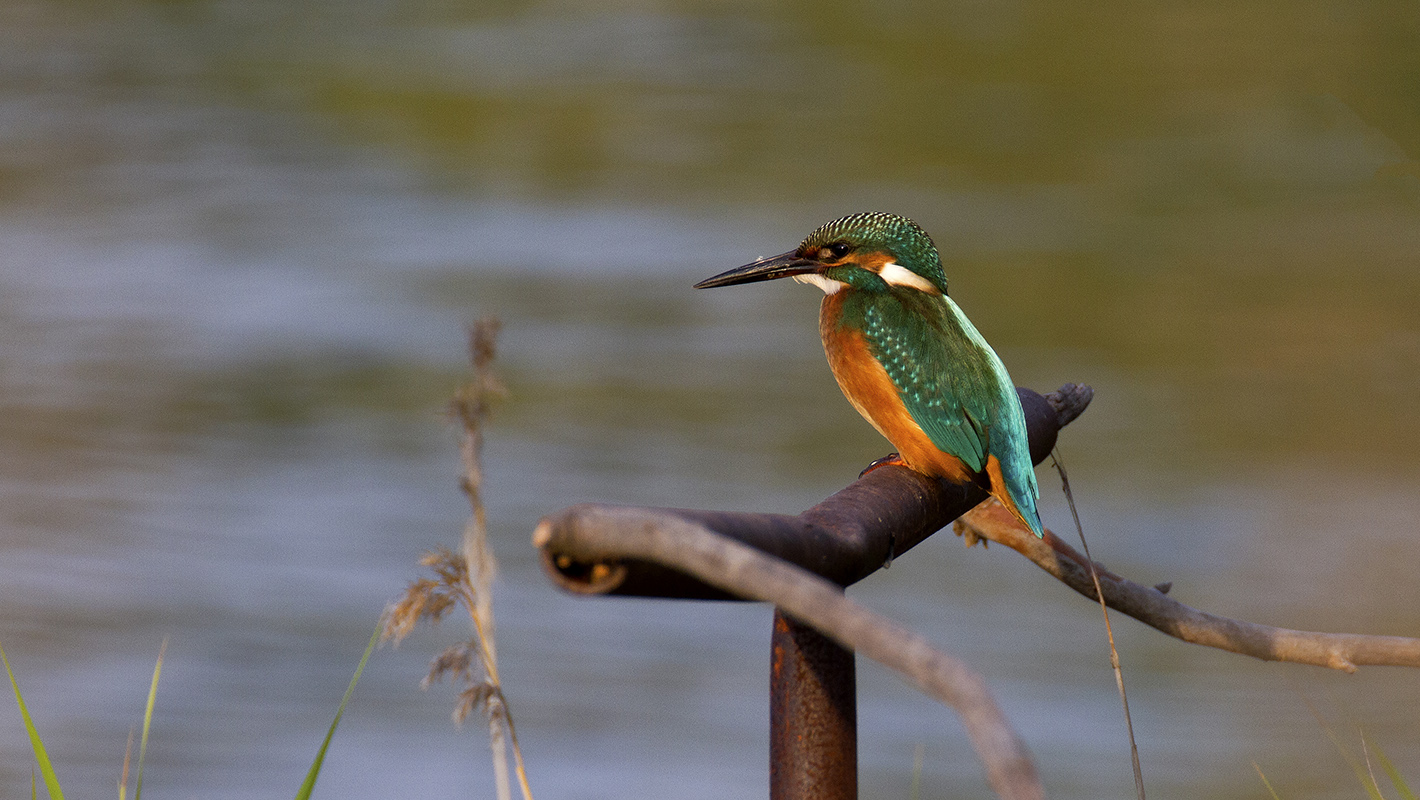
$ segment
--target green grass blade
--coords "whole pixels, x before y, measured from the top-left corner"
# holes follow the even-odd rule
[[[0,659],[3,663],[10,681],[41,773],[44,778],[50,800],[63,800],[63,793],[45,748],[29,714],[10,665],[2,647],[0,647]],[[35,790],[33,774],[32,777],[32,794]]]
[[[381,617],[368,643],[364,653],[343,697],[336,714],[314,760],[306,778],[296,796],[296,800],[309,800],[319,774],[326,752],[364,668],[378,641],[383,628],[383,617]]]
[[[921,778],[923,767],[925,748],[924,744],[918,743],[914,750],[914,761],[912,773],[912,778],[909,789],[909,800],[920,800]]]
[[[1326,733],[1340,753],[1350,766],[1371,800],[1385,800],[1371,774],[1367,766],[1359,759],[1351,751],[1331,728],[1323,724],[1323,728]]]
[[[132,753],[132,748],[135,731],[130,727],[126,745],[125,754],[118,784],[118,796],[119,800],[126,800],[126,793],[130,769]]]
[[[1311,701],[1302,694],[1302,699],[1318,724],[1336,748],[1339,753],[1352,769],[1360,783],[1371,800],[1385,800],[1372,776],[1369,767],[1360,760],[1341,739],[1326,721],[1320,712]]]
[[[1417,800],[1416,795],[1412,792],[1403,778],[1390,760],[1384,753],[1379,746],[1369,742],[1363,735],[1363,740],[1374,754],[1382,769],[1398,792],[1403,800]]]
[[[168,641],[166,636],[160,647],[160,652],[156,661],[146,705],[140,743],[134,800],[141,800],[141,790],[143,783],[143,769],[150,728],[161,670]]]
[[[1264,784],[1273,800],[1281,800],[1280,796],[1277,793],[1268,780],[1258,764],[1255,761],[1251,763]]]

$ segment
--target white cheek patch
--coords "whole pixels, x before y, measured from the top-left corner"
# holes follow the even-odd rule
[[[845,283],[827,278],[821,274],[813,273],[802,274],[794,275],[791,278],[796,282],[803,284],[815,286],[819,288],[827,295],[832,295],[847,285]]]
[[[893,262],[883,264],[878,274],[886,282],[893,285],[917,290],[933,294],[941,294],[940,289],[927,279]]]

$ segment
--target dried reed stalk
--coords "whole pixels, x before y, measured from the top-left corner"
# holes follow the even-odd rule
[[[461,487],[469,499],[472,514],[464,529],[462,552],[458,555],[443,546],[422,556],[420,564],[431,569],[434,577],[415,579],[388,612],[383,638],[399,643],[424,618],[435,624],[451,609],[461,604],[469,614],[475,635],[446,649],[434,659],[422,684],[425,688],[447,676],[464,684],[453,712],[453,719],[460,726],[475,709],[481,709],[488,720],[495,782],[499,800],[510,800],[507,752],[511,748],[515,771],[524,800],[533,800],[508,703],[502,689],[498,668],[491,586],[498,567],[488,542],[481,458],[484,428],[494,401],[506,392],[493,370],[500,322],[495,318],[483,318],[469,329],[469,350],[473,373],[470,381],[457,392],[449,407],[449,414],[461,424]],[[475,662],[481,674],[475,677]]]

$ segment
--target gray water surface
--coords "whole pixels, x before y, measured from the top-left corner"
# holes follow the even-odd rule
[[[112,792],[161,641],[169,642],[143,780],[152,797],[251,798],[295,794],[380,610],[415,576],[421,551],[457,541],[468,508],[457,488],[457,440],[441,409],[463,377],[464,323],[490,313],[505,321],[500,367],[510,390],[488,433],[486,498],[502,573],[495,598],[503,676],[539,798],[749,798],[766,794],[769,610],[760,606],[579,599],[556,593],[538,570],[528,537],[539,516],[580,501],[796,513],[839,488],[888,448],[837,393],[817,344],[815,294],[791,284],[692,292],[694,280],[793,246],[808,230],[841,213],[882,208],[912,215],[936,237],[956,296],[1023,386],[1091,382],[1098,399],[1061,439],[1095,555],[1143,584],[1173,580],[1177,599],[1222,614],[1294,628],[1420,635],[1416,392],[1420,392],[1420,190],[1414,62],[1420,24],[1410,6],[995,4],[496,4],[31,2],[0,9],[0,637],[66,790],[79,798]],[[1265,797],[1254,761],[1287,800],[1365,796],[1307,703],[1359,752],[1358,724],[1414,782],[1420,682],[1409,670],[1370,667],[1350,676],[1204,650],[1115,619],[1150,797]],[[851,592],[982,670],[1034,753],[1052,798],[1130,797],[1129,757],[1097,609],[1003,548],[965,550],[947,531]],[[417,688],[429,658],[465,633],[457,618],[375,655],[330,750],[317,797],[491,796],[491,772],[481,725],[453,729],[449,687]],[[923,746],[922,797],[990,796],[956,720],[879,667],[860,665],[862,796],[907,797],[915,747]],[[0,797],[26,797],[31,758],[18,713],[0,713]],[[1046,525],[1069,530],[1056,476],[1040,469]]]

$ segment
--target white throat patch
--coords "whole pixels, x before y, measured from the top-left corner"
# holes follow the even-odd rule
[[[792,275],[793,280],[798,283],[815,286],[819,288],[827,295],[832,295],[847,285],[842,282],[830,279],[820,274],[814,273]]]
[[[879,275],[884,281],[892,285],[914,289],[933,294],[941,294],[940,290],[929,280],[893,262],[889,262],[882,265]]]

